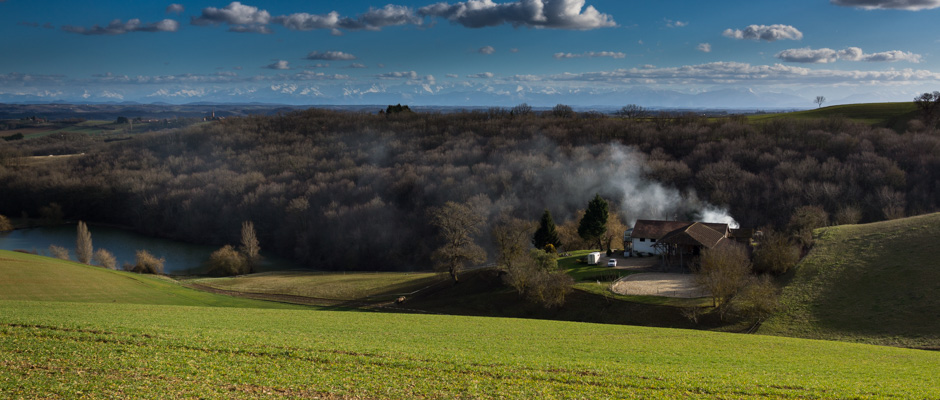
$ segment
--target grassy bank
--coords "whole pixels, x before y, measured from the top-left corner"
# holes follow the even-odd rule
[[[940,244],[936,241],[940,234],[940,213],[862,225],[840,226],[816,230],[817,239],[814,248],[799,265],[781,297],[785,311],[766,322],[759,333],[788,336],[851,341],[891,345],[940,348],[940,261]]]

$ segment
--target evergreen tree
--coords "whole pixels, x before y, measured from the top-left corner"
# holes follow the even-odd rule
[[[578,235],[586,241],[597,244],[597,249],[603,248],[601,239],[607,230],[608,210],[608,202],[596,194],[594,199],[590,201],[584,216],[581,220],[578,227]]]
[[[541,217],[538,228],[534,234],[532,240],[533,245],[538,249],[543,249],[550,244],[556,248],[560,246],[560,241],[555,224],[549,210],[546,209]]]

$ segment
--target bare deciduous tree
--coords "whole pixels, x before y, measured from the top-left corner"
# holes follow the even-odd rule
[[[209,264],[209,273],[215,275],[221,275],[225,276],[238,275],[245,272],[247,265],[247,261],[243,254],[238,251],[230,245],[227,245],[217,250],[210,255]]]
[[[117,263],[115,256],[107,250],[98,248],[94,253],[92,258],[95,264],[101,267],[111,269],[116,269]]]
[[[249,221],[242,222],[241,235],[241,246],[240,250],[242,253],[249,273],[253,273],[259,258],[260,247],[254,227],[253,222]]]
[[[60,246],[54,245],[50,245],[49,250],[52,257],[64,260],[69,260],[70,258],[68,249]]]
[[[481,212],[473,207],[468,203],[458,203],[450,201],[440,207],[432,209],[430,214],[431,224],[438,228],[440,236],[443,240],[444,244],[432,253],[432,258],[435,262],[438,270],[447,271],[455,282],[458,282],[458,275],[467,263],[480,263],[486,260],[486,251],[474,242],[474,236],[478,234],[485,220]]]
[[[0,215],[0,232],[13,230],[14,229],[12,224],[8,218],[6,216]]]
[[[130,271],[139,273],[162,274],[165,260],[164,258],[157,258],[147,251],[145,250],[137,250],[135,253],[135,264],[130,266]]]
[[[76,255],[79,262],[85,264],[89,264],[92,258],[93,252],[92,238],[87,226],[83,221],[79,221],[77,227],[76,250]]]
[[[826,101],[826,98],[823,96],[816,96],[816,97],[813,103],[818,105],[818,108],[821,108],[822,104]]]
[[[751,264],[746,251],[742,246],[730,243],[710,249],[706,249],[702,253],[697,270],[696,281],[708,291],[713,300],[713,306],[718,308],[720,317],[724,318],[727,307],[731,299],[747,284],[751,269]]]
[[[648,110],[638,105],[634,104],[630,104],[623,107],[615,113],[619,116],[624,117],[630,119],[634,119],[644,117],[649,114]]]

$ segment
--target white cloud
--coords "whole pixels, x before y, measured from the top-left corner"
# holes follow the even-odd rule
[[[666,25],[667,27],[671,28],[684,27],[688,25],[688,22],[679,21],[675,21],[667,19],[665,19]]]
[[[375,76],[382,79],[399,79],[403,78],[410,79],[417,79],[418,75],[415,71],[409,71],[399,72],[390,72],[377,75]]]
[[[118,35],[133,32],[173,32],[177,31],[179,27],[179,23],[175,20],[165,19],[154,23],[144,24],[138,19],[131,19],[126,22],[117,19],[104,26],[94,25],[89,28],[72,26],[68,25],[62,27],[62,31],[86,35]]]
[[[171,4],[166,8],[165,12],[168,14],[181,14],[185,9],[183,5],[174,3],[175,4]]]
[[[367,66],[363,64],[359,63],[353,63],[349,65],[344,68],[353,69],[362,69],[367,68]]]
[[[830,0],[831,4],[841,6],[861,8],[870,10],[875,9],[897,9],[915,11],[927,9],[931,9],[940,7],[940,0]]]
[[[291,69],[289,66],[289,62],[284,60],[279,60],[274,63],[263,67],[263,68],[279,70],[287,70]]]
[[[271,20],[270,14],[265,10],[261,10],[256,7],[241,4],[240,2],[233,2],[221,9],[213,7],[208,7],[203,9],[200,16],[191,18],[191,24],[200,26],[226,24],[230,26],[229,30],[233,32],[266,33],[271,32],[267,25]]]
[[[715,62],[713,63],[664,68],[636,68],[575,74],[567,73],[549,76],[548,79],[559,81],[595,82],[609,84],[663,84],[678,85],[701,84],[738,84],[742,83],[775,85],[830,84],[854,85],[863,83],[867,85],[876,84],[940,81],[940,74],[925,70],[901,69],[903,70],[890,69],[882,71],[836,70],[821,70],[780,64],[768,65],[752,65],[747,63],[729,62]]]
[[[774,41],[787,39],[792,40],[802,40],[803,34],[798,29],[792,26],[776,24],[774,25],[750,25],[743,30],[737,29],[726,29],[723,33],[724,36],[735,39],[762,40],[770,42]]]
[[[347,53],[340,51],[326,51],[324,52],[314,51],[309,53],[305,58],[309,60],[320,60],[343,61],[348,61],[358,59],[354,54]]]
[[[381,8],[370,8],[367,12],[357,16],[356,18],[342,17],[335,11],[325,14],[296,13],[288,15],[275,17],[272,21],[292,30],[306,31],[317,29],[330,29],[334,35],[341,35],[339,29],[354,30],[371,30],[375,31],[387,26],[412,25],[422,25],[422,17],[417,16],[411,8],[403,6],[389,4]]]
[[[512,53],[518,53],[519,51],[519,49],[517,48],[511,48],[509,51]]]
[[[711,52],[711,45],[708,43],[700,43],[696,48],[697,50],[702,52],[707,53]]]
[[[490,46],[484,46],[478,50],[479,53],[489,55],[494,53],[495,51],[494,47]]]
[[[469,0],[452,4],[442,2],[419,8],[418,13],[425,16],[440,17],[469,28],[477,28],[510,24],[516,27],[522,26],[536,28],[585,30],[617,26],[611,15],[599,13],[593,6],[584,7],[585,0],[523,0],[507,3],[495,3],[490,0]]]
[[[480,73],[467,75],[468,78],[471,78],[488,79],[492,78],[496,75],[491,72],[484,72]]]
[[[776,54],[775,57],[787,62],[806,63],[830,63],[839,60],[877,62],[888,62],[905,61],[915,63],[921,62],[921,55],[897,50],[868,54],[864,53],[861,48],[855,47],[850,47],[843,50],[835,50],[827,48],[815,49],[808,48],[792,49],[787,49]]]
[[[457,74],[446,74],[445,76],[448,78],[457,78],[460,76]]]
[[[625,58],[626,54],[621,52],[600,51],[602,52],[586,52],[577,54],[573,53],[566,53],[560,52],[553,55],[554,59],[590,58],[607,57],[618,59]]]

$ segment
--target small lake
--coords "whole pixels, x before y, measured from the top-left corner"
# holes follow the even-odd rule
[[[125,264],[134,264],[136,250],[146,250],[158,258],[164,258],[164,272],[168,274],[202,274],[207,270],[204,264],[218,247],[191,244],[172,240],[150,237],[118,228],[89,225],[94,249],[102,248],[111,252],[117,260],[118,269]],[[73,224],[14,230],[10,232],[0,232],[0,250],[24,250],[48,256],[50,245],[57,245],[68,249],[72,260],[77,260],[75,254],[75,244],[77,232],[77,226]],[[261,253],[263,259],[257,269],[263,271],[296,269],[300,267],[287,260],[265,255],[263,246]]]

